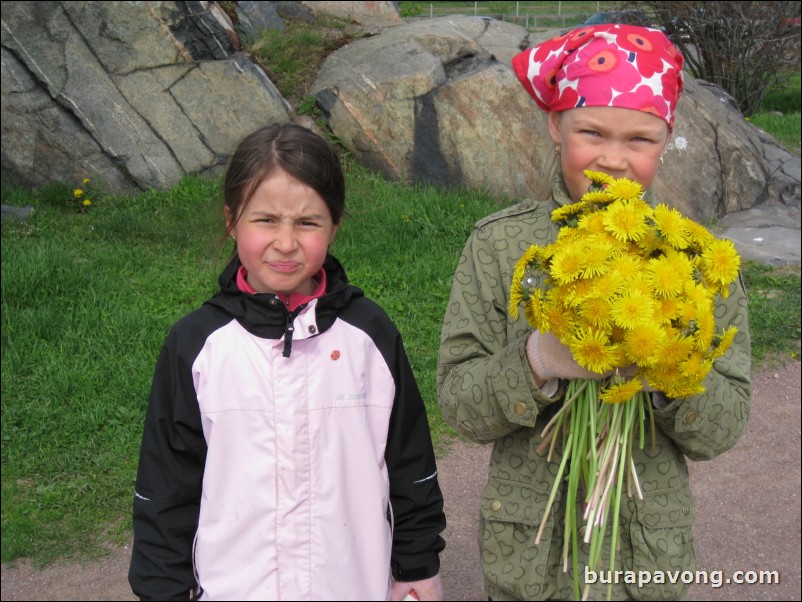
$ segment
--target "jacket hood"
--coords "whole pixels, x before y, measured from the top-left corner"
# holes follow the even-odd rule
[[[277,295],[270,293],[261,293],[251,294],[240,291],[237,285],[237,273],[242,264],[238,257],[232,260],[223,271],[219,278],[220,290],[205,303],[221,309],[232,316],[247,330],[253,334],[262,338],[278,339],[286,334],[291,341],[292,324],[296,317],[310,305],[314,305],[318,332],[324,332],[330,328],[335,319],[339,310],[354,299],[365,295],[362,290],[348,283],[346,272],[338,260],[333,255],[327,255],[323,268],[326,273],[326,291],[322,297],[300,307],[291,314]]]

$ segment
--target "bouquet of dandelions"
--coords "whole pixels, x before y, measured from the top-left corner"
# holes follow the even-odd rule
[[[584,542],[589,544],[588,568],[594,570],[599,562],[608,519],[612,519],[612,534],[609,546],[610,569],[614,571],[618,532],[618,520],[623,491],[643,499],[633,455],[633,445],[644,446],[647,418],[654,438],[654,417],[646,385],[675,399],[703,392],[702,382],[716,358],[726,353],[738,329],[716,333],[713,303],[717,295],[727,297],[729,285],[737,278],[740,260],[731,241],[716,239],[708,230],[665,205],[650,206],[642,199],[643,187],[632,180],[614,178],[601,172],[584,172],[593,184],[579,202],[553,210],[551,220],[561,226],[555,242],[544,247],[535,245],[527,250],[516,265],[510,290],[509,313],[517,319],[521,303],[528,323],[543,332],[550,332],[569,348],[577,363],[593,372],[611,375],[603,380],[570,380],[562,407],[544,428],[541,452],[547,449],[549,462],[559,441],[562,461],[536,539],[539,543],[558,488],[567,469],[567,485],[563,571],[569,571],[569,549],[572,553],[575,597],[579,598],[578,519],[584,520]],[[578,495],[583,495],[584,516],[577,516]],[[535,286],[543,280],[545,288]]]

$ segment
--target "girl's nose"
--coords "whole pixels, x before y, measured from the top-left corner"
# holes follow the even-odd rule
[[[281,225],[277,230],[274,245],[279,250],[283,252],[288,252],[293,250],[296,242],[293,228],[288,225]]]
[[[617,145],[606,145],[597,157],[597,163],[601,171],[605,172],[618,177],[614,172],[622,172],[627,168],[627,163],[625,155]]]

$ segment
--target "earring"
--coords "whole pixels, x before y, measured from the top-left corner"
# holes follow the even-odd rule
[[[554,151],[556,155],[559,155],[561,151],[561,149],[560,145],[556,145]]]
[[[660,157],[660,164],[663,165],[664,163],[664,159],[662,154]]]

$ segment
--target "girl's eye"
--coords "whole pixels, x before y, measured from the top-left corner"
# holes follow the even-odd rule
[[[599,134],[597,131],[593,130],[581,130],[580,133],[583,134],[593,136],[598,136]]]

